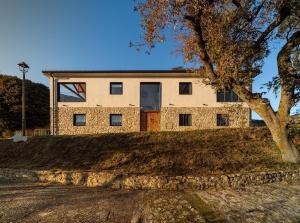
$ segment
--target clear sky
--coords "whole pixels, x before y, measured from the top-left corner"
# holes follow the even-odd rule
[[[24,60],[31,66],[27,77],[33,81],[49,85],[48,80],[41,74],[41,70],[50,70],[61,69],[65,70],[122,69],[170,69],[180,66],[185,66],[181,57],[175,54],[176,42],[169,38],[166,43],[157,46],[149,56],[143,52],[138,52],[133,48],[129,48],[129,41],[138,41],[141,37],[141,32],[139,15],[133,11],[133,0],[0,0],[0,73],[21,76],[16,63]],[[264,83],[271,79],[272,75],[277,74],[276,61],[276,54],[272,53],[267,59],[263,71],[263,75],[254,82],[254,90],[258,89]],[[278,100],[271,96],[271,103],[277,107]],[[279,47],[275,44],[273,49],[278,51]]]

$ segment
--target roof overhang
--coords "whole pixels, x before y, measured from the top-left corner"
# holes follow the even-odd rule
[[[80,78],[91,77],[125,77],[123,78],[130,77],[142,77],[140,78],[147,77],[182,77],[180,78],[189,77],[201,77],[202,70],[195,72],[197,71],[191,70],[96,70],[90,71],[70,70],[46,70],[41,72],[48,77],[76,77]]]

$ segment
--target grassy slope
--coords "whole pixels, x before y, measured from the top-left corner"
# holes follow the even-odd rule
[[[0,140],[0,167],[17,168],[42,169],[62,169],[67,170],[74,169],[97,170],[105,170],[114,171],[118,173],[153,174],[200,174],[245,171],[257,171],[269,169],[287,168],[290,167],[295,168],[300,166],[296,165],[285,164],[280,161],[280,154],[272,142],[269,132],[265,129],[252,129],[231,129],[209,130],[186,132],[131,133],[125,134],[108,134],[88,136],[74,136],[42,137],[32,138],[26,143],[13,143],[7,140]]]

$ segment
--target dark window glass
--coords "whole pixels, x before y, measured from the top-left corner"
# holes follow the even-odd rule
[[[119,82],[114,82],[110,83],[110,94],[123,94],[123,83]]]
[[[217,114],[217,126],[229,126],[229,115],[225,114]]]
[[[224,102],[225,100],[225,92],[222,90],[218,90],[217,93],[217,102]]]
[[[233,102],[232,97],[232,91],[225,91],[225,102]]]
[[[141,88],[140,92],[141,102],[140,100],[141,106],[141,110],[160,110],[161,100],[161,87],[160,83],[141,83]]]
[[[232,101],[237,102],[241,102],[242,101],[238,96],[237,94],[236,94],[232,91],[231,90],[232,94]]]
[[[110,114],[110,126],[122,126],[122,115],[120,114]]]
[[[58,83],[58,101],[61,102],[85,102],[86,100],[86,84],[84,83]]]
[[[217,93],[217,102],[242,102],[242,100],[231,90],[218,90]]]
[[[84,114],[74,114],[73,119],[73,125],[76,126],[85,126],[86,124],[86,115]]]
[[[179,85],[179,94],[184,95],[191,95],[192,93],[192,83],[188,82],[180,82]]]
[[[192,126],[192,115],[190,114],[179,114],[179,126]]]

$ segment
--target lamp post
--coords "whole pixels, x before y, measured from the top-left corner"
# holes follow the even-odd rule
[[[23,74],[22,85],[22,136],[25,136],[26,132],[26,125],[25,108],[25,75],[28,71],[29,70],[29,66],[24,62],[22,62],[18,64],[19,68],[19,69],[22,73]]]

